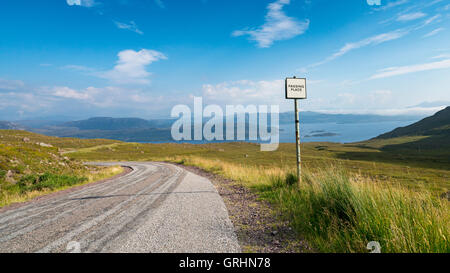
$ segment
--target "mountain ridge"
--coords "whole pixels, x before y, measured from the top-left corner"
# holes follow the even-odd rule
[[[390,132],[380,135],[375,139],[386,139],[399,137],[410,136],[439,136],[443,135],[446,136],[450,136],[450,105],[444,109],[438,112],[432,116],[425,118],[415,123],[408,126],[402,127],[397,128]]]
[[[0,121],[0,129],[13,130],[20,130],[23,128],[19,125],[11,122],[5,121]]]

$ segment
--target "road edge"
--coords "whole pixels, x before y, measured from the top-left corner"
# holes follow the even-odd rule
[[[279,212],[268,202],[260,199],[256,193],[240,183],[206,171],[196,166],[189,166],[168,162],[171,164],[181,167],[190,172],[209,179],[222,198],[228,211],[229,217],[233,224],[237,238],[243,252],[248,253],[309,253],[313,251],[303,239],[299,238],[298,234],[290,227],[288,222],[284,221],[280,221]]]

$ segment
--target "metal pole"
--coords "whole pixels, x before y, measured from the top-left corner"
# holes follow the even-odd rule
[[[300,137],[300,129],[299,110],[299,100],[297,99],[295,99],[295,113],[296,133],[296,142],[297,150],[297,171],[299,186],[302,182],[301,171],[301,156]]]

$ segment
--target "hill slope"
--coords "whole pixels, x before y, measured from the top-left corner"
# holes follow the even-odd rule
[[[0,130],[0,207],[17,202],[21,202],[40,195],[59,189],[83,183],[96,181],[117,174],[121,169],[103,168],[83,165],[82,161],[70,159],[66,156],[64,152],[74,149],[85,148],[102,145],[110,145],[118,142],[117,141],[105,140],[86,140],[66,138],[57,138],[40,135],[24,131],[10,130]]]
[[[450,106],[445,109],[441,111],[430,117],[428,117],[418,122],[411,125],[405,127],[401,127],[394,130],[385,134],[378,136],[377,139],[386,139],[399,137],[412,136],[450,136]]]

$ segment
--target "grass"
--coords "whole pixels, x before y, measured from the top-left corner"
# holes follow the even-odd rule
[[[450,190],[450,161],[450,148],[435,152],[436,155],[428,154],[425,159],[418,152],[411,150],[407,152],[389,151],[384,151],[384,145],[391,145],[396,142],[391,140],[384,143],[380,141],[348,144],[326,143],[302,143],[302,159],[305,167],[312,171],[321,169],[331,165],[338,165],[355,175],[361,174],[369,177],[374,180],[392,184],[400,184],[410,189],[421,191],[425,188],[439,195]],[[96,148],[84,149],[66,155],[72,158],[80,160],[97,161],[115,161],[119,160],[128,161],[160,161],[168,157],[186,157],[193,156],[213,160],[223,163],[230,163],[258,168],[262,167],[271,169],[284,168],[295,168],[296,156],[294,144],[281,144],[278,150],[270,153],[260,152],[259,145],[247,143],[221,143],[197,145],[187,144],[153,144],[119,143],[111,147],[100,146]],[[394,140],[399,144],[412,140],[407,138]]]
[[[7,183],[0,184],[0,207],[7,206],[16,203],[26,202],[35,198],[59,191],[69,189],[109,178],[119,174],[123,172],[123,169],[119,166],[111,166],[113,167],[100,168],[95,171],[91,171],[84,176],[73,176],[57,175],[49,173],[46,173],[42,175],[31,175],[23,177],[17,184],[5,184]]]
[[[114,141],[104,140],[90,140],[66,139],[43,136],[23,131],[16,131],[0,130],[0,207],[6,206],[14,203],[27,201],[36,197],[60,190],[97,181],[121,173],[122,169],[118,167],[112,167],[108,168],[91,166],[85,166],[81,161],[69,158],[64,155],[65,150],[95,147],[99,145],[109,145]]]
[[[369,241],[379,241],[383,252],[390,253],[450,253],[449,234],[449,207],[446,200],[440,199],[426,192],[419,193],[396,187],[381,185],[365,178],[350,176],[344,171],[333,167],[321,172],[312,174],[307,173],[300,188],[277,182],[283,178],[277,178],[273,184],[263,190],[263,196],[276,203],[286,219],[289,219],[298,233],[306,235],[309,241],[321,252],[367,252],[366,247]]]
[[[68,138],[63,138],[46,136],[25,131],[13,130],[0,130],[0,143],[14,143],[23,142],[23,138],[28,138],[30,144],[41,142],[47,143],[59,148],[59,149],[64,150],[64,149],[71,150],[83,148],[93,147],[101,145],[106,145],[115,143],[119,143],[121,141],[102,139],[90,139]]]
[[[303,182],[299,188],[294,169],[268,168],[255,168],[194,157],[174,157],[166,160],[173,162],[196,166],[239,182],[257,191],[261,197],[273,203],[284,220],[288,220],[294,229],[320,252],[356,253],[367,252],[367,244],[372,241],[379,241],[384,253],[450,253],[449,235],[450,215],[448,201],[439,198],[427,191],[417,192],[402,187],[374,181],[367,177],[350,175],[342,166],[329,166],[323,170],[311,172],[307,170],[303,175]]]

